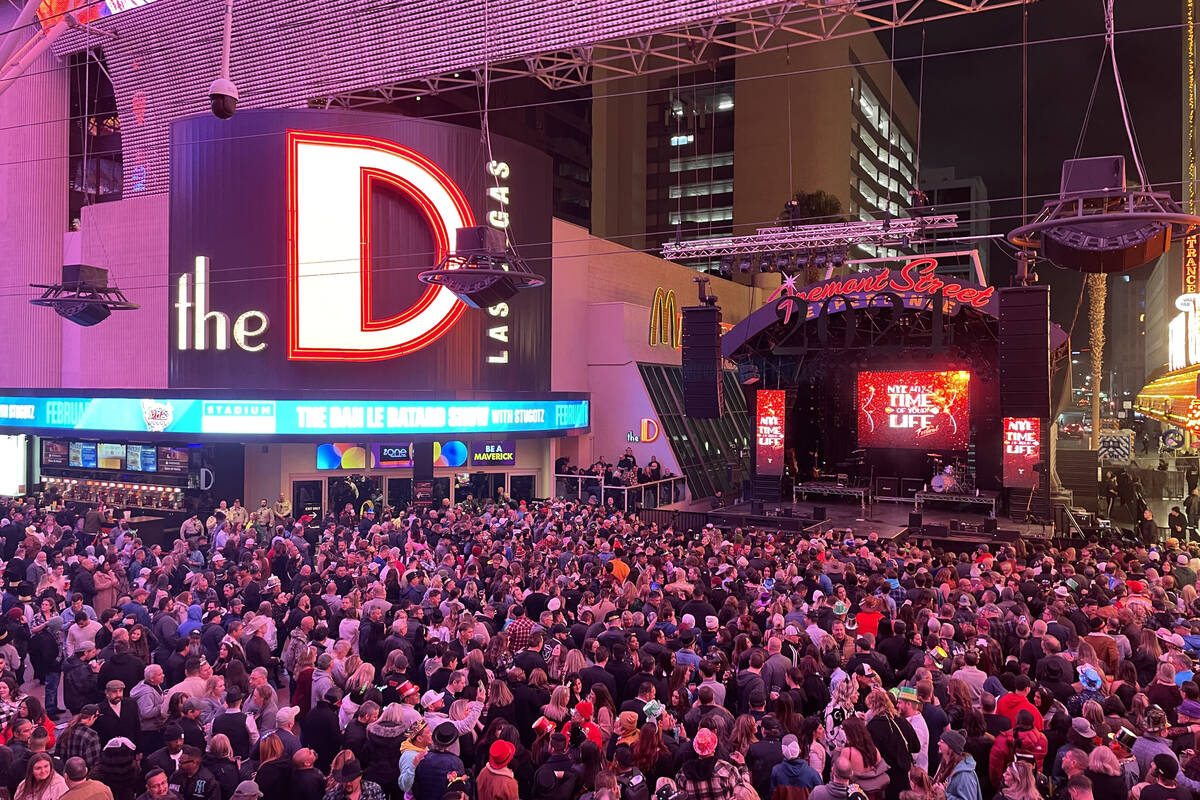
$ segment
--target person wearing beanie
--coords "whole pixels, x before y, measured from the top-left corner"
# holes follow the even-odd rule
[[[744,781],[740,769],[730,762],[717,757],[718,735],[710,728],[699,728],[691,745],[697,758],[685,761],[676,777],[676,783],[683,796],[680,800],[717,800],[733,797],[734,788]]]
[[[503,739],[496,739],[489,749],[487,763],[479,773],[477,781],[477,800],[519,800],[519,788],[510,765],[517,750],[513,744]]]
[[[593,705],[586,700],[577,704],[570,720],[563,730],[572,748],[577,749],[584,739],[591,741],[603,751],[603,743],[602,734],[598,726],[592,721],[593,713]]]
[[[938,743],[940,762],[934,781],[944,786],[947,800],[983,800],[974,758],[965,751],[966,735],[953,729],[943,732]]]
[[[788,734],[782,740],[783,761],[776,765],[771,771],[770,788],[767,796],[775,800],[788,800],[805,796],[823,782],[821,776],[801,755],[801,747],[796,735]]]

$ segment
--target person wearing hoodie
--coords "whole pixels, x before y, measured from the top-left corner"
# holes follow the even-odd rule
[[[400,771],[399,763],[407,735],[412,728],[404,719],[399,705],[393,704],[388,706],[377,720],[367,725],[366,745],[363,754],[363,760],[367,765],[364,772],[366,779],[387,787],[396,786]]]
[[[311,708],[315,709],[320,700],[325,697],[329,689],[336,686],[330,670],[333,662],[333,656],[328,653],[323,653],[317,658],[312,676],[312,690]]]
[[[789,734],[782,739],[782,752],[784,760],[774,766],[771,771],[769,792],[764,796],[774,800],[778,797],[782,800],[789,800],[789,798],[806,796],[814,788],[822,783],[821,775],[801,755],[801,747],[798,739],[795,735]],[[777,790],[784,790],[778,795]]]
[[[202,607],[196,603],[188,607],[187,619],[182,623],[178,627],[175,634],[177,638],[187,638],[193,630],[202,630]]]
[[[412,790],[417,764],[427,751],[432,740],[433,730],[422,720],[415,723],[409,730],[401,747],[398,784],[406,800],[412,800]]]
[[[515,755],[516,749],[514,745],[503,739],[497,739],[490,745],[488,761],[478,775],[476,788],[478,800],[519,800],[519,788],[517,782],[509,765]]]
[[[938,744],[940,763],[934,782],[943,786],[947,800],[983,800],[974,759],[970,754],[965,752],[966,738],[962,733],[954,730],[947,730],[942,735]]]

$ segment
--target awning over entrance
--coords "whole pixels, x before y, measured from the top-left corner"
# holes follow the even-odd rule
[[[1135,411],[1158,420],[1183,427],[1191,427],[1188,420],[1199,421],[1195,418],[1200,416],[1200,401],[1197,397],[1198,381],[1200,377],[1200,364],[1168,373],[1146,384],[1137,395],[1134,406]]]

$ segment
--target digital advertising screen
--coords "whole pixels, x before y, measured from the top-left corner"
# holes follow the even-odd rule
[[[97,453],[98,467],[102,469],[115,470],[121,470],[125,468],[126,452],[125,444],[103,443],[97,444]]]
[[[65,467],[69,465],[69,454],[70,450],[67,442],[59,440],[42,439],[42,456],[41,463],[43,467]]]
[[[1022,418],[1004,417],[1003,422],[1003,482],[1006,487],[1036,488],[1040,477],[1034,467],[1039,463],[1041,456],[1041,420],[1037,418]]]
[[[165,474],[187,475],[189,470],[189,452],[187,447],[158,446],[158,472]]]
[[[409,401],[373,402],[358,400],[275,399],[265,400],[178,397],[174,398],[0,396],[0,430],[16,428],[21,432],[35,429],[192,435],[196,434],[294,436],[346,435],[405,436],[417,434],[473,434],[480,435],[563,432],[586,429],[591,423],[588,399],[510,401]],[[125,456],[113,449],[109,457]],[[462,462],[468,458],[463,446]]]
[[[965,450],[969,443],[969,393],[970,373],[965,371],[894,371],[882,372],[864,371],[857,375],[857,395],[858,443],[860,447],[889,448],[913,448],[937,450]]]
[[[97,445],[93,442],[71,442],[69,445],[69,466],[73,467],[93,469],[97,467]]]
[[[516,440],[506,440],[504,441],[487,441],[471,443],[471,466],[492,466],[505,465],[510,466],[516,464]]]
[[[388,443],[372,444],[372,448],[375,460],[375,465],[380,468],[403,468],[412,466],[412,444],[408,442],[401,443]]]
[[[126,446],[126,460],[127,468],[132,471],[151,472],[157,471],[157,447],[150,445],[143,445],[131,444]]]
[[[755,462],[757,474],[770,475],[782,475],[784,465],[785,409],[786,392],[782,390],[758,390],[756,394],[756,414],[755,418],[756,438],[756,457]]]

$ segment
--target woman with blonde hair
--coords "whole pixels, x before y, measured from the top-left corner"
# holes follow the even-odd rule
[[[1042,796],[1038,789],[1033,767],[1027,761],[1015,760],[1003,773],[1003,787],[996,800],[1043,800]]]
[[[835,753],[841,750],[845,746],[846,740],[842,726],[847,719],[855,714],[855,704],[858,694],[856,679],[848,678],[839,683],[835,689],[831,700],[824,713],[824,719],[829,749]]]
[[[361,663],[347,679],[345,687],[345,694],[341,702],[339,713],[339,723],[343,731],[353,718],[359,706],[368,699],[374,699],[378,702],[383,699],[381,695],[377,698],[370,698],[366,696],[368,691],[379,694],[373,685],[376,671],[374,665],[370,663]]]
[[[1089,753],[1085,774],[1093,783],[1093,796],[1104,798],[1116,798],[1122,796],[1128,788],[1121,764],[1115,753],[1109,747],[1096,747]]]
[[[569,718],[570,710],[568,706],[570,698],[570,691],[568,687],[560,685],[555,687],[551,694],[550,701],[541,708],[542,715],[556,724],[561,724]]]
[[[900,800],[945,800],[946,795],[944,789],[935,784],[927,771],[914,765],[909,772],[909,782],[911,789],[900,792]]]

